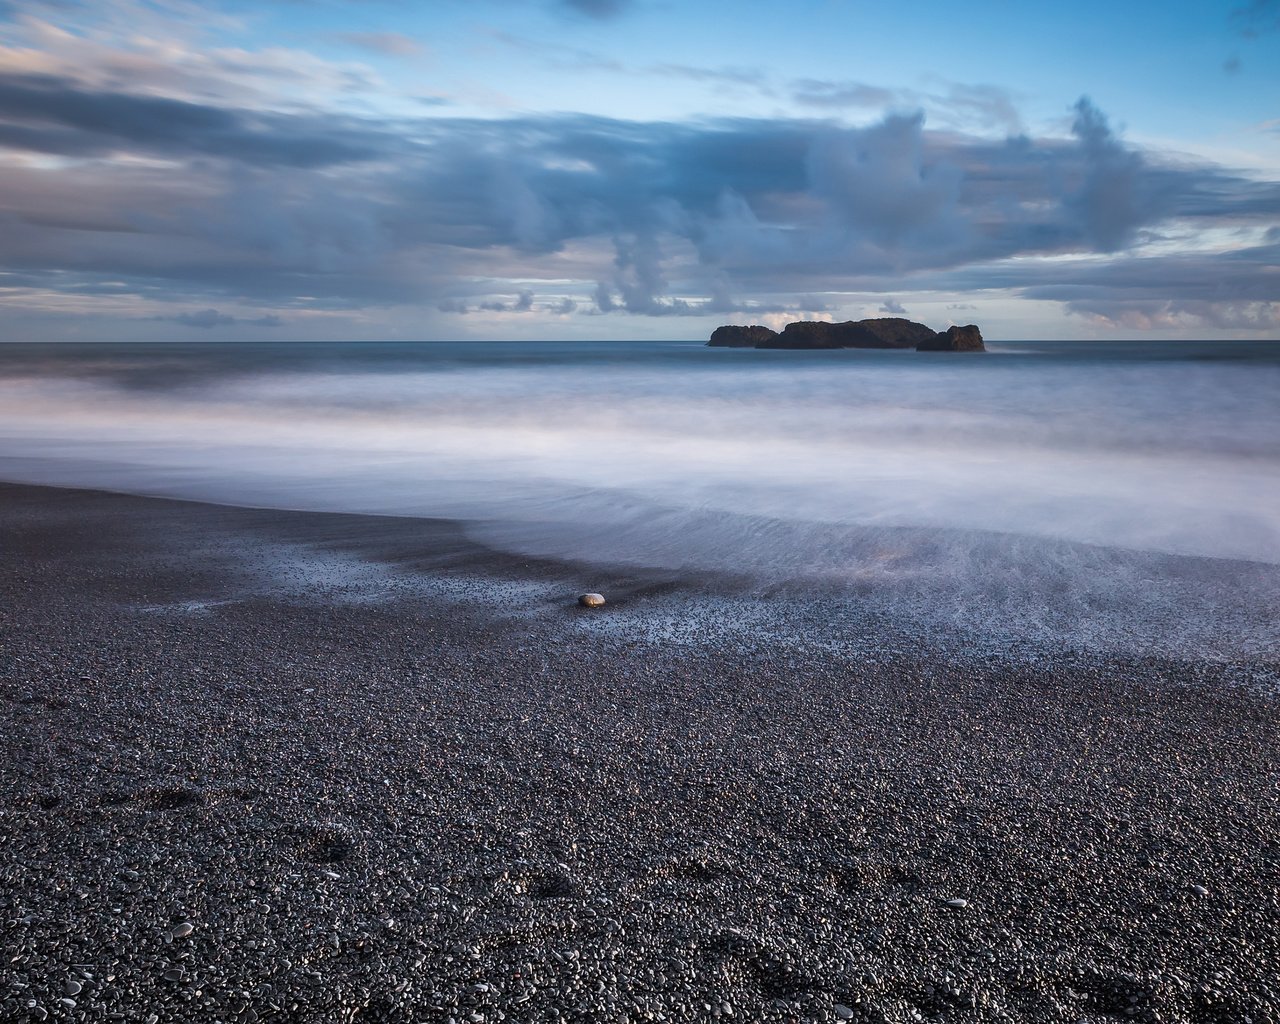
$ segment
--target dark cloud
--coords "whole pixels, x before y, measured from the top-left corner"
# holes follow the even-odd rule
[[[0,147],[69,156],[109,155],[128,149],[149,152],[194,154],[255,164],[311,168],[366,161],[385,155],[392,144],[392,136],[338,119],[233,110],[170,98],[88,89],[71,80],[55,76],[0,74]]]
[[[1095,248],[1106,253],[1129,245],[1137,228],[1155,222],[1168,213],[1176,197],[1152,185],[1150,177],[1145,174],[1142,155],[1124,147],[1112,133],[1105,117],[1088,98],[1081,98],[1076,105],[1072,132],[1080,142],[1084,156],[1083,175],[1078,188],[1069,196],[1069,203],[1080,215],[1081,223]]]
[[[1194,270],[1135,257],[1134,247],[1175,226],[1182,233],[1230,226],[1255,239],[1280,219],[1280,186],[1203,162],[1174,161],[1125,145],[1090,100],[1076,104],[1072,138],[991,137],[927,130],[921,115],[897,114],[867,127],[791,118],[642,123],[579,115],[495,119],[425,118],[385,121],[335,118],[324,132],[312,112],[262,114],[91,89],[61,79],[0,77],[0,140],[39,152],[162,155],[181,170],[144,161],[102,158],[50,167],[0,164],[0,267],[46,291],[116,287],[198,308],[238,302],[317,311],[423,303],[455,314],[483,308],[557,316],[582,308],[651,316],[815,310],[814,294],[860,291],[894,295],[921,288],[1002,288],[1085,311],[1089,302],[1193,300],[1237,311],[1277,300],[1273,252],[1257,245],[1194,257]],[[1085,282],[1063,261],[1074,254],[1091,254],[1086,271],[1103,277]],[[312,140],[338,149],[307,151]]]
[[[442,300],[436,304],[436,308],[442,313],[465,314],[475,311],[503,313],[547,313],[557,315],[567,315],[577,311],[579,303],[572,298],[564,297],[552,302],[535,305],[535,294],[530,288],[519,291],[514,300],[509,301],[503,298],[480,299],[473,308],[463,299],[454,297]]]
[[[575,14],[602,20],[612,19],[620,15],[631,6],[631,0],[557,0],[560,8]]]
[[[1232,330],[1277,330],[1280,326],[1280,285],[1271,269],[1280,261],[1280,243],[1273,239],[1261,245],[1244,247],[1233,252],[1127,257],[1105,261],[1089,259],[1009,263],[998,267],[964,268],[943,276],[942,283],[951,289],[987,288],[1008,289],[1025,298],[1059,302],[1070,312],[1116,325],[1137,329],[1205,327]]]
[[[901,304],[891,297],[885,299],[879,308],[879,312],[886,313],[895,316],[902,316],[906,315],[907,311]]]
[[[274,314],[256,318],[240,318],[224,313],[212,308],[202,310],[152,318],[156,320],[176,323],[188,327],[207,329],[243,324],[266,327],[278,327],[283,325],[282,319]]]
[[[926,154],[922,115],[889,117],[880,124],[860,131],[829,131],[816,138],[807,156],[808,174],[812,192],[823,201],[829,217],[833,214],[849,238],[867,243],[884,252],[909,250],[930,245],[947,248],[971,229],[960,207],[960,191],[963,178],[962,166],[946,156],[931,158]]]
[[[236,318],[210,308],[197,312],[183,313],[167,318],[171,321],[185,326],[206,329],[231,325],[236,322]]]
[[[511,302],[492,300],[480,302],[478,309],[491,312],[508,312],[525,313],[533,311],[534,294],[532,290],[524,289],[519,292],[516,299]]]

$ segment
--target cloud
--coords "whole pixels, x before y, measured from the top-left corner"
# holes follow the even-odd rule
[[[1096,248],[1105,252],[1116,251],[1131,242],[1136,228],[1155,222],[1168,212],[1168,202],[1173,198],[1154,186],[1144,173],[1143,158],[1139,153],[1125,148],[1112,133],[1106,118],[1086,96],[1076,102],[1072,133],[1080,141],[1085,159],[1081,183],[1069,198],[1070,205],[1079,212],[1082,225]]]
[[[1230,20],[1233,27],[1239,34],[1247,38],[1255,38],[1271,32],[1280,31],[1280,0],[1252,0],[1247,4],[1233,9],[1230,14]]]
[[[506,117],[356,117],[301,107],[264,110],[94,87],[89,69],[83,77],[0,74],[0,269],[45,292],[84,295],[109,288],[195,308],[245,304],[303,311],[408,307],[561,316],[573,311],[662,317],[776,313],[839,307],[840,295],[997,288],[1100,317],[1128,299],[1145,307],[1173,297],[1237,325],[1266,322],[1256,304],[1278,301],[1274,252],[1249,244],[1280,218],[1280,183],[1127,145],[1091,100],[1076,103],[1071,136],[1007,137],[928,129],[921,113],[898,113],[859,128],[824,119],[781,117],[646,123],[575,114]],[[1215,232],[1214,251],[1185,256],[1196,268],[1151,263],[1143,248],[1165,236],[1194,240],[1207,228]],[[53,163],[28,157],[49,152],[74,158]]]
[[[278,327],[283,325],[283,320],[274,314],[252,319],[240,318],[223,313],[211,307],[200,311],[181,313],[170,316],[158,316],[151,319],[176,323],[184,326],[203,329],[208,329],[231,326],[237,324],[268,327]]]
[[[769,91],[766,82],[766,74],[755,68],[732,68],[728,67],[712,68],[674,63],[659,63],[639,69],[638,73],[724,85],[736,88],[747,87]]]
[[[213,29],[240,30],[234,19],[223,18],[210,4],[197,6],[184,0],[167,0],[153,5],[117,0],[86,4],[56,0],[42,12],[33,0],[19,19],[6,26],[0,45],[0,68],[7,74],[66,79],[89,91],[110,91],[266,111],[342,102],[352,97],[384,95],[388,87],[378,74],[366,64],[328,60],[301,49],[270,46],[251,50],[207,43],[199,34]],[[174,16],[184,20],[183,28],[175,33]]]
[[[190,326],[227,327],[218,310],[269,307],[302,324],[311,314],[360,312],[370,323],[394,309],[543,316],[780,316],[795,310],[837,311],[851,293],[869,308],[934,289],[950,298],[977,288],[1059,304],[1077,315],[1126,322],[1219,324],[1223,330],[1265,330],[1277,295],[1280,182],[1130,144],[1090,99],[1075,104],[1070,135],[1029,134],[1019,121],[1019,96],[990,84],[953,82],[926,72],[915,89],[888,89],[854,79],[773,79],[768,68],[623,61],[545,40],[534,53],[544,62],[716,90],[777,96],[772,109],[805,109],[816,115],[639,122],[576,114],[438,117],[441,98],[398,94],[367,65],[332,61],[279,45],[251,51],[230,46],[235,18],[215,11],[217,39],[197,27],[193,0],[31,0],[0,42],[0,279],[7,303],[117,304],[139,318],[164,303]],[[638,7],[627,0],[538,0],[538,7],[604,23]],[[1245,35],[1280,27],[1277,3],[1240,1],[1232,22]],[[342,35],[350,45],[384,55],[413,56],[417,42],[397,32]],[[491,38],[526,49],[529,42],[495,32]],[[232,317],[233,325],[279,322]]]
[[[880,312],[889,314],[895,316],[905,316],[907,311],[903,306],[894,299],[890,297],[885,299],[879,308]]]
[[[231,325],[236,322],[236,318],[210,308],[197,312],[184,313],[165,318],[173,322],[185,326],[206,329]]]
[[[371,160],[387,152],[391,138],[348,121],[244,111],[162,97],[83,88],[71,79],[45,75],[0,74],[0,147],[68,156],[108,156],[128,149],[154,153],[199,155],[256,164],[316,167]]]
[[[971,287],[1008,289],[1025,298],[1061,303],[1065,310],[1102,326],[1146,330],[1155,329],[1249,331],[1275,332],[1280,325],[1280,286],[1272,269],[1280,259],[1280,239],[1266,239],[1262,244],[1224,253],[1205,252],[1154,256],[1129,256],[1104,261],[1088,258],[1047,262],[1012,262],[999,267],[963,268],[945,277],[945,286],[959,291]]]
[[[893,90],[855,81],[833,81],[809,79],[797,79],[791,85],[793,101],[806,106],[841,109],[850,108],[865,108],[880,109],[899,104],[902,100],[902,93]]]
[[[1175,330],[1184,332],[1207,328],[1214,330],[1276,332],[1280,327],[1280,302],[1220,302],[1197,300],[1116,298],[1112,300],[1073,301],[1066,304],[1068,312],[1081,316],[1100,327],[1139,330]]]
[[[631,6],[631,0],[558,0],[558,5],[563,9],[575,14],[595,19],[605,20],[616,18]]]
[[[922,114],[910,116],[892,115],[879,124],[858,132],[830,131],[817,137],[806,158],[811,188],[850,236],[884,251],[931,245],[946,247],[953,244],[969,229],[959,206],[963,169],[947,157],[931,159],[926,155]]]
[[[402,57],[412,57],[421,55],[424,51],[422,44],[417,40],[398,32],[380,31],[378,32],[355,32],[339,33],[336,38],[354,47],[387,56]]]
[[[1007,89],[992,85],[951,83],[945,93],[928,97],[924,101],[932,110],[944,112],[955,122],[969,124],[979,128],[997,128],[1011,134],[1022,132],[1022,121],[1016,106],[1014,95]]]
[[[533,310],[534,293],[530,290],[524,289],[519,292],[516,299],[510,303],[498,300],[492,300],[481,302],[477,308],[486,311],[504,313],[527,313]]]
[[[436,304],[437,310],[443,313],[464,315],[473,312],[510,313],[544,313],[560,316],[570,315],[580,307],[578,301],[566,296],[549,303],[535,304],[535,293],[530,289],[521,289],[513,300],[502,298],[481,298],[472,308],[464,299],[455,297],[441,300]]]
[[[931,116],[956,127],[981,130],[996,129],[1012,134],[1020,133],[1022,125],[1013,94],[1007,89],[985,84],[941,83],[939,89],[924,91],[908,89],[890,89],[854,80],[823,80],[806,78],[793,80],[789,88],[792,101],[802,106],[833,110],[859,109],[885,111],[927,110]]]

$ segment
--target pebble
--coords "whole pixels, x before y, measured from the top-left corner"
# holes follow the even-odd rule
[[[961,898],[945,899],[945,905],[952,908],[959,909],[965,909],[969,904],[968,900]]]
[[[171,934],[174,939],[180,939],[189,936],[194,930],[194,925],[190,922],[183,922],[172,929]]]
[[[592,592],[582,594],[578,598],[578,604],[584,607],[593,608],[604,606],[606,602],[604,596],[598,593]]]

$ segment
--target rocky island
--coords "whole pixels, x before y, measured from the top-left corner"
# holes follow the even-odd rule
[[[781,333],[761,325],[727,325],[716,328],[707,344],[712,347],[743,347],[777,349],[827,349],[860,348],[889,349],[914,348],[918,351],[986,351],[981,334],[977,325],[953,326],[944,332],[936,332],[927,326],[904,318],[888,317],[833,323],[818,321],[799,321],[788,324]]]

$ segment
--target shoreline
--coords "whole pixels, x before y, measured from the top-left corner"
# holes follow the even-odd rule
[[[1280,714],[1276,701],[1232,683],[1231,666],[1205,661],[1054,653],[992,659],[941,633],[912,640],[896,623],[861,620],[843,648],[826,642],[830,608],[796,593],[750,602],[757,620],[715,625],[744,613],[686,574],[631,571],[599,583],[597,567],[496,554],[447,521],[264,510],[0,484],[0,879],[0,919],[10,922],[0,974],[0,1017],[16,1020],[302,1021],[691,1020],[1224,1021],[1280,1019],[1280,996],[1267,966],[1280,960],[1274,873],[1280,861]],[[599,613],[575,608],[575,593],[600,586],[612,602]]]

